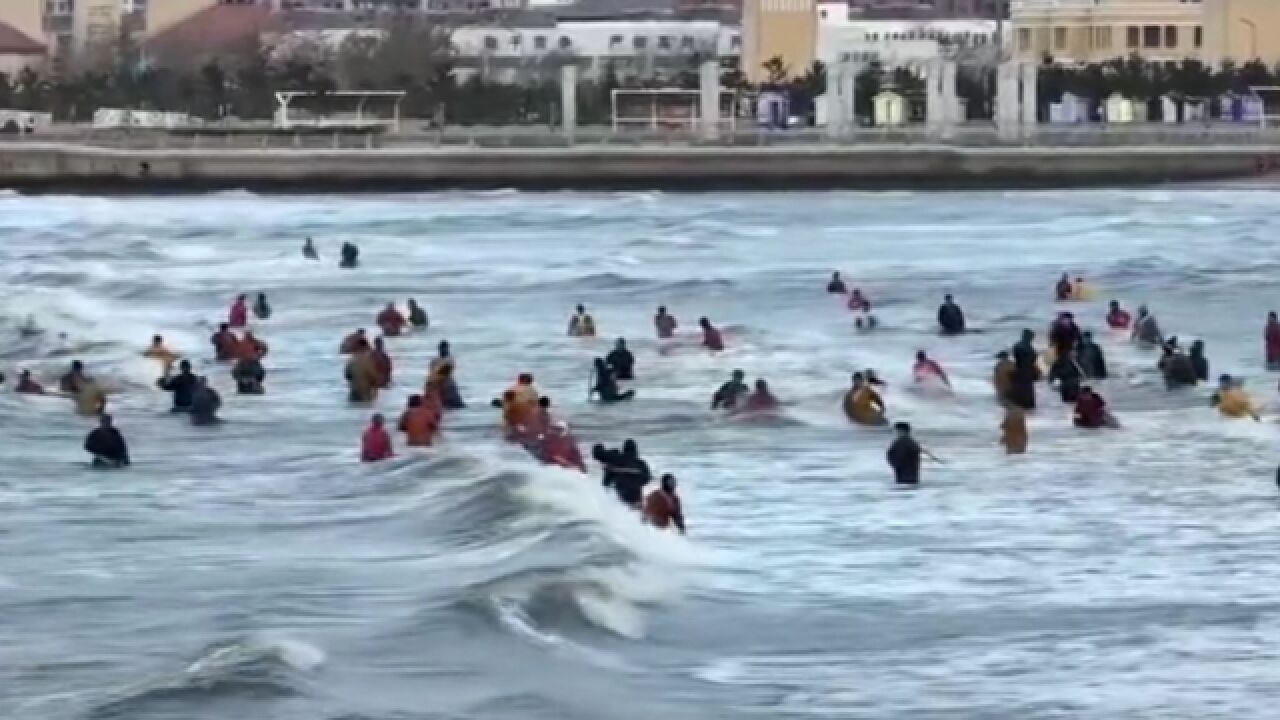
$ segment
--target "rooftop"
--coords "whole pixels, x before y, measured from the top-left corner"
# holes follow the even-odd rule
[[[0,22],[0,55],[42,55],[46,53],[47,48],[45,44],[31,38],[7,23]]]

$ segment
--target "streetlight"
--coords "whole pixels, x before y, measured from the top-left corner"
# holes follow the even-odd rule
[[[1258,58],[1257,49],[1257,26],[1255,22],[1246,18],[1241,18],[1238,20],[1250,30],[1250,60]]]

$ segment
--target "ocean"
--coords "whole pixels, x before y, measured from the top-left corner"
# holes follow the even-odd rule
[[[1149,304],[1167,333],[1206,341],[1213,371],[1243,376],[1254,398],[1274,408],[1276,379],[1262,371],[1262,324],[1280,289],[1280,189],[1226,185],[1052,192],[708,194],[511,192],[328,196],[0,197],[0,371],[28,368],[49,386],[75,357],[114,390],[110,408],[130,443],[135,465],[123,473],[90,470],[80,444],[91,425],[60,399],[0,394],[0,717],[53,719],[447,720],[758,718],[1263,718],[1278,692],[1280,548],[1274,422],[1224,421],[1207,405],[1208,388],[1168,394],[1154,374],[1154,358],[1109,335],[1103,342],[1114,377],[1098,386],[1124,428],[1100,433],[1071,428],[1068,408],[1042,388],[1027,456],[1005,457],[997,443],[1000,414],[989,387],[993,355],[1029,326],[1043,338],[1060,273],[1084,274],[1098,298],[1069,308],[1102,336],[1106,300]],[[391,302],[415,297],[431,315],[430,331],[389,341],[396,377],[377,409],[395,417],[443,338],[452,344],[468,409],[449,416],[442,445],[371,466],[358,463],[358,440],[372,410],[346,404],[338,342]],[[584,446],[635,439],[654,470],[679,477],[689,536],[647,528],[600,487],[600,477],[540,467],[501,439],[491,399],[527,370]],[[943,463],[927,465],[918,491],[896,491],[884,461],[888,433],[848,425],[839,408],[852,371],[872,367],[888,381],[886,404]],[[269,294],[275,315],[253,327],[269,345],[267,396],[236,398],[226,367],[212,364],[208,337],[239,292]],[[157,332],[210,376],[226,402],[223,426],[199,429],[172,415],[142,350]],[[769,381],[785,410],[772,419],[732,420],[709,412],[710,395],[735,367]],[[586,402],[588,367],[622,336],[637,354],[637,400],[608,408]],[[871,297],[883,328],[859,335],[841,301],[823,292],[834,269]],[[952,374],[955,396],[915,392],[909,374],[914,351],[927,350]],[[944,292],[953,292],[979,333],[948,340],[934,334],[934,313]],[[650,319],[659,304],[679,317],[683,342],[661,352]],[[564,337],[576,303],[587,304],[602,334],[592,342]],[[695,346],[700,315],[725,329],[728,351],[712,357]],[[339,269],[336,250],[343,240],[361,245],[361,268]],[[311,235],[324,257],[308,262],[298,250]],[[17,330],[29,316],[46,332],[30,339]]]

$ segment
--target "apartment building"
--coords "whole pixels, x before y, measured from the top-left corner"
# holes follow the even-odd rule
[[[1215,65],[1225,61],[1232,61],[1238,64],[1257,58],[1273,66],[1280,62],[1280,0],[1203,0],[1203,28],[1204,42],[1201,51],[1204,60]]]
[[[1014,40],[1014,51],[1019,58],[1034,61],[1048,56],[1065,63],[1099,62],[1135,53],[1151,61],[1178,61],[1190,57],[1200,57],[1205,43],[1203,20],[1205,6],[1222,0],[1013,0],[1010,19]]]

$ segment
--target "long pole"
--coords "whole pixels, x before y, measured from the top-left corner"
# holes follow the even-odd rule
[[[1255,22],[1246,18],[1240,18],[1240,22],[1248,28],[1250,32],[1250,60],[1258,59],[1257,48],[1257,26]]]

